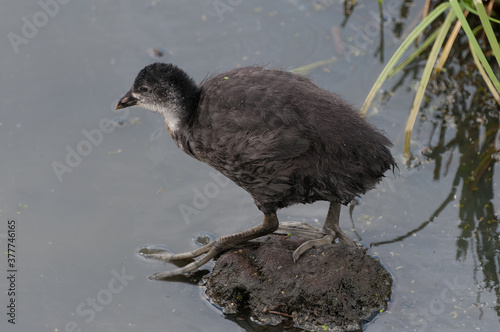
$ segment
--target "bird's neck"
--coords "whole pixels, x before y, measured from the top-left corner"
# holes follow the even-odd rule
[[[189,131],[190,127],[196,116],[200,94],[198,88],[194,87],[191,91],[187,92],[185,91],[178,94],[178,97],[171,99],[167,105],[163,105],[156,110],[158,113],[162,114],[168,129],[174,139],[174,135],[178,135],[183,132]]]
[[[183,111],[180,107],[176,105],[176,106],[161,107],[158,111],[163,116],[166,126],[172,137],[181,130],[184,125],[183,123],[186,122],[183,118]]]
[[[171,104],[158,110],[158,112],[162,114],[167,128],[173,140],[180,149],[186,153],[196,158],[196,154],[193,150],[195,145],[192,139],[192,126],[196,120],[199,97],[198,90],[194,90],[192,94],[188,96],[184,95]]]

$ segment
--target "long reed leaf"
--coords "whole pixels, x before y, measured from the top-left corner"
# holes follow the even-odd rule
[[[475,8],[470,5],[472,4],[470,4],[465,1],[461,0],[460,2],[461,6],[465,8],[471,12],[472,13],[478,16],[479,15]],[[495,23],[500,24],[500,20],[498,20],[494,18],[488,16],[488,20]],[[497,1],[498,3],[498,0]]]
[[[470,46],[471,48],[471,53],[473,57],[477,67],[487,86],[496,102],[500,105],[500,95],[495,89],[489,77],[485,71],[477,55],[472,46]]]
[[[468,23],[461,10],[462,9],[457,0],[450,0],[449,2],[455,13],[462,24],[462,27],[467,36],[469,40],[471,45],[471,49],[473,48],[481,63],[496,89],[500,92],[500,83],[494,73],[479,45]]]
[[[500,66],[500,47],[494,33],[491,25],[488,19],[488,15],[481,1],[474,0],[474,3],[478,12],[481,22],[495,57],[499,66]]]
[[[439,58],[438,62],[435,69],[438,74],[442,69],[448,57],[452,47],[461,28],[461,23],[458,19],[451,33],[450,34],[446,43]],[[467,17],[469,11],[466,11],[465,16]]]
[[[302,66],[291,70],[289,71],[296,74],[305,75],[314,69],[318,67],[324,66],[332,63],[338,60],[337,57],[334,56],[329,59],[324,60],[320,60],[307,65]]]
[[[450,28],[452,23],[455,19],[456,15],[454,11],[450,11],[445,20],[439,29],[440,31],[432,48],[425,66],[422,75],[416,94],[412,108],[405,127],[404,152],[405,157],[409,157],[410,153],[411,136],[415,121],[426,90],[427,85],[432,72],[433,68],[446,36]]]
[[[376,94],[386,79],[392,69],[403,55],[405,51],[409,48],[414,40],[438,17],[447,9],[450,7],[450,3],[446,2],[441,4],[428,15],[412,32],[403,42],[388,62],[377,79],[367,97],[361,109],[361,114],[366,114],[367,110],[373,101]]]
[[[391,77],[404,68],[416,58],[432,44],[435,40],[439,32],[439,29],[436,29],[430,36],[424,40],[420,46],[391,71],[390,72],[387,78]]]

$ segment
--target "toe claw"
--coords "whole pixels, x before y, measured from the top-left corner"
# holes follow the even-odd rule
[[[172,275],[168,272],[172,272],[173,271],[167,271],[167,272],[163,272],[157,273],[153,275],[148,277],[148,279],[153,280],[160,280],[165,279],[176,275]]]
[[[157,280],[191,273],[196,272],[198,268],[205,264],[213,258],[220,253],[220,250],[212,245],[212,248],[205,255],[198,259],[186,265],[186,266],[169,271],[157,273],[150,277],[150,279]]]
[[[333,235],[329,234],[319,239],[315,239],[307,241],[303,243],[293,252],[292,257],[295,263],[299,259],[302,254],[308,250],[316,246],[319,246],[329,244],[333,242],[335,238]]]

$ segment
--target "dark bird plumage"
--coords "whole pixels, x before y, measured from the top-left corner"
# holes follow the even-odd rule
[[[236,69],[205,79],[199,86],[182,70],[171,64],[155,63],[144,68],[138,75],[132,88],[118,103],[117,109],[135,105],[161,113],[172,137],[180,149],[195,158],[215,168],[249,193],[265,216],[264,224],[251,230],[219,238],[205,250],[192,257],[209,252],[203,259],[192,264],[190,268],[160,274],[156,277],[165,277],[191,271],[200,266],[206,258],[239,243],[274,231],[278,226],[275,210],[299,203],[311,203],[318,200],[329,201],[331,205],[325,228],[343,241],[349,238],[338,229],[338,216],[340,204],[347,204],[355,197],[373,188],[381,179],[385,171],[396,166],[389,149],[391,143],[388,138],[370,124],[351,106],[336,95],[317,86],[306,78],[286,71],[265,69],[261,67],[248,67]],[[178,259],[180,254],[165,253],[161,258],[169,260]]]

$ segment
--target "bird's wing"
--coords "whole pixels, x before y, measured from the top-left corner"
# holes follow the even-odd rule
[[[219,118],[216,116],[210,127],[204,127],[196,132],[195,143],[198,149],[202,153],[207,153],[214,157],[220,158],[224,161],[228,162],[232,159],[237,159],[245,163],[249,163],[260,160],[275,161],[295,158],[303,154],[310,149],[311,141],[305,137],[301,131],[294,126],[270,126],[268,122],[258,124],[250,117],[227,116]],[[272,122],[278,121],[273,118]]]
[[[288,102],[276,95],[276,87],[271,82],[251,81],[251,75],[239,79],[239,84],[230,84],[232,76],[226,80],[222,77],[215,77],[204,91],[201,98],[198,117],[199,128],[203,128],[201,135],[207,137],[198,137],[197,142],[206,141],[213,145],[212,147],[222,154],[227,153],[233,155],[238,154],[245,159],[252,160],[260,159],[275,160],[289,159],[294,158],[306,152],[311,146],[310,138],[306,132],[307,128],[301,123],[301,119],[294,106],[294,101]]]

